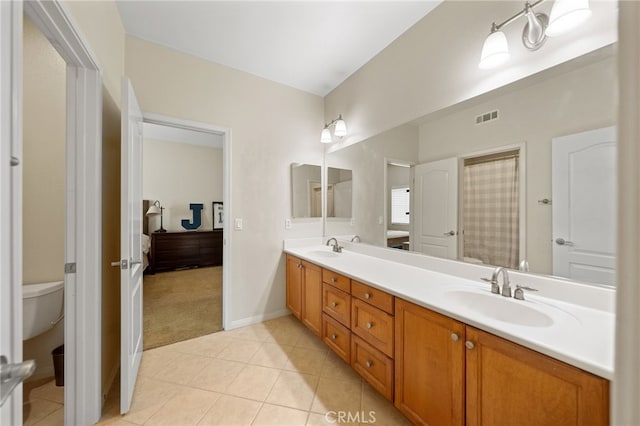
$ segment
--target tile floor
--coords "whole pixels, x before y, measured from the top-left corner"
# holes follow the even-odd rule
[[[283,426],[337,424],[344,425],[373,424],[383,426],[410,425],[409,421],[362,379],[295,318],[288,316],[227,332],[221,332],[150,350],[144,352],[130,412],[123,416],[119,414],[119,386],[115,385],[104,406],[101,425],[276,425]],[[39,421],[50,420],[46,423],[29,423],[34,425],[55,424],[57,418],[55,409]],[[346,417],[337,418],[338,413]]]
[[[55,382],[53,378],[49,381],[47,381],[43,384],[36,387],[25,385],[23,413],[25,420],[23,424],[30,426],[51,426],[64,425],[64,411],[63,407],[64,399],[64,387],[55,387]]]

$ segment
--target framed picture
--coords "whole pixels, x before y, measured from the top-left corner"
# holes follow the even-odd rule
[[[213,202],[212,204],[213,220],[213,229],[222,229],[224,224],[223,217],[223,202]]]

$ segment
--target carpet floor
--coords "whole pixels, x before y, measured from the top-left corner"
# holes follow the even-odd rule
[[[222,329],[222,266],[156,273],[155,275],[145,275],[143,288],[144,350],[166,345],[219,331]]]

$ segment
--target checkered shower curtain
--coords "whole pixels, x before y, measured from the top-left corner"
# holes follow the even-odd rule
[[[519,261],[519,198],[518,157],[509,157],[488,160],[488,161],[464,166],[464,199],[463,203],[464,249],[464,256],[479,259],[484,263],[516,269]]]

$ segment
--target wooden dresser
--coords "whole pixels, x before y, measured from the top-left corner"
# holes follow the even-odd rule
[[[150,273],[189,267],[216,266],[222,265],[223,239],[223,234],[222,230],[208,231],[176,232],[157,233],[153,232],[151,239]]]

